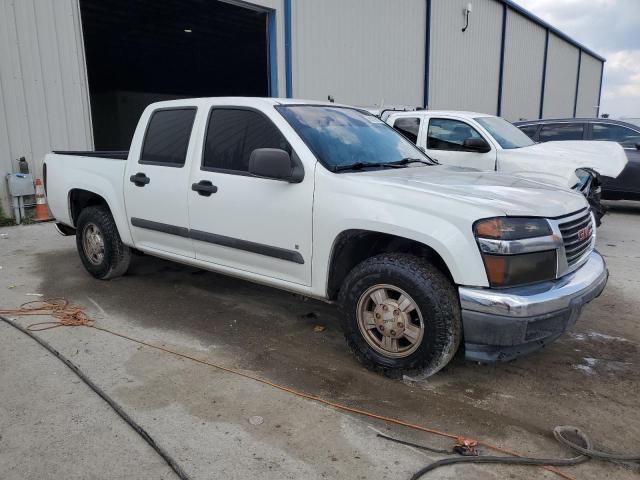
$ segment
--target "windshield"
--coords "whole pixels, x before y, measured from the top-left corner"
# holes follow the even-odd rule
[[[478,117],[474,119],[491,134],[503,149],[512,149],[530,146],[535,143],[524,133],[512,124],[500,117]]]
[[[353,165],[368,167],[383,167],[387,164],[408,159],[432,163],[429,158],[414,145],[378,118],[362,111],[350,108],[318,105],[291,106],[281,105],[276,107],[325,167],[334,171]]]

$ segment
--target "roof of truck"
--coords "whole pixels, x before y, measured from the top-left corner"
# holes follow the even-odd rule
[[[326,101],[322,101],[302,99],[285,98],[263,97],[254,97],[230,96],[228,97],[199,97],[160,101],[150,104],[157,108],[187,106],[194,106],[200,104],[213,104],[246,106],[255,105],[320,105],[328,106],[351,107],[351,106]]]
[[[492,117],[493,115],[477,112],[466,111],[444,110],[416,110],[412,111],[391,111],[389,115],[406,116],[427,115],[432,116],[436,115],[440,115],[457,116],[474,118],[481,117]]]

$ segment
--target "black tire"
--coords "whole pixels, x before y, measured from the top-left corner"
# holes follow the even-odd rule
[[[346,277],[339,294],[339,303],[346,342],[359,361],[367,368],[397,379],[403,375],[417,376],[423,378],[432,375],[441,369],[452,359],[459,347],[462,333],[461,316],[458,297],[454,284],[439,270],[425,260],[408,254],[391,253],[378,255],[364,261],[355,267]],[[393,358],[378,352],[368,343],[358,325],[358,311],[360,299],[371,287],[381,284],[390,285],[400,289],[410,295],[422,314],[424,329],[423,336],[416,350],[402,358]]]
[[[82,210],[76,223],[76,244],[82,262],[87,271],[96,278],[106,280],[123,275],[129,267],[131,256],[131,249],[122,243],[116,224],[109,210],[102,206],[91,206]],[[83,239],[88,227],[101,235],[103,246],[103,255],[99,258],[92,257],[85,250]]]

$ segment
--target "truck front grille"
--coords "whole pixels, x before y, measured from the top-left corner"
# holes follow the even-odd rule
[[[564,223],[559,223],[558,226],[562,235],[567,262],[569,267],[580,261],[583,257],[591,252],[594,247],[593,243],[595,225],[593,223],[590,210],[586,210],[583,214]]]

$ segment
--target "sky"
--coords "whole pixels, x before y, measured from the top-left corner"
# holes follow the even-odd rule
[[[515,0],[522,6],[606,59],[604,74],[600,114],[608,113],[613,117],[629,116],[640,117],[640,0]]]

